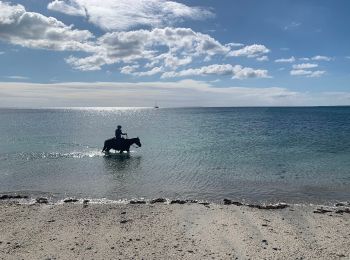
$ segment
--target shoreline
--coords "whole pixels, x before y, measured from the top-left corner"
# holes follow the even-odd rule
[[[44,203],[22,204],[15,200],[0,200],[0,259],[153,259],[322,259],[350,259],[350,213],[348,204],[330,207],[324,206],[291,204],[280,208],[262,208],[236,204],[233,200],[228,204],[202,203],[169,203],[160,201],[153,203],[108,203],[104,204],[82,201],[69,201],[55,204]],[[335,212],[343,209],[341,213]]]
[[[153,204],[157,203],[172,204],[202,204],[207,205],[211,204],[222,205],[231,205],[252,207],[256,207],[256,208],[268,206],[287,207],[295,205],[304,206],[334,207],[343,206],[350,207],[350,200],[333,200],[321,202],[319,201],[287,202],[283,200],[265,201],[254,201],[250,200],[225,198],[221,200],[212,200],[190,199],[175,198],[159,197],[150,199],[141,197],[129,199],[128,198],[112,199],[104,197],[100,198],[69,196],[61,197],[46,195],[48,194],[39,195],[35,196],[24,193],[16,192],[7,192],[3,193],[0,193],[0,201],[10,201],[22,204],[46,204],[57,205],[67,203],[76,203],[81,204],[85,203],[98,204]]]

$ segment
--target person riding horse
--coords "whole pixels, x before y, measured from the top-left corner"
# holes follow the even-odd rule
[[[123,133],[121,129],[122,128],[119,124],[117,128],[115,131],[115,137],[113,138],[108,139],[104,142],[104,146],[102,150],[103,153],[104,151],[107,155],[111,149],[113,149],[122,153],[125,151],[129,153],[130,151],[130,146],[134,144],[135,144],[139,147],[141,147],[141,143],[139,138],[124,139],[122,136],[125,135],[127,136],[127,133]]]
[[[120,125],[118,125],[116,130],[115,131],[115,137],[118,144],[119,144],[125,139],[121,137],[123,136],[121,135],[126,135],[127,137],[127,133],[123,133],[121,129],[123,127]]]

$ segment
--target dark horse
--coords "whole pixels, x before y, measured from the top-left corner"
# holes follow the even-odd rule
[[[120,139],[118,142],[116,138],[112,138],[107,140],[104,142],[104,146],[102,150],[102,152],[106,152],[109,153],[110,149],[113,149],[122,153],[126,150],[129,154],[131,144],[132,145],[135,144],[139,147],[141,147],[141,143],[139,138],[137,137],[138,138],[126,139]]]

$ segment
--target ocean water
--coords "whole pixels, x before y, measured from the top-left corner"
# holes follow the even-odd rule
[[[123,199],[160,197],[219,201],[225,198],[254,202],[274,202],[281,201],[299,203],[328,203],[350,199],[350,107],[303,107],[298,108],[178,108],[174,109],[128,108],[20,109],[0,109],[0,193],[10,193],[15,192],[32,196],[48,196],[59,199],[65,197]],[[104,156],[101,152],[104,140],[113,137],[115,128],[120,123],[130,138],[139,136],[142,144],[141,148],[132,147],[130,154]]]

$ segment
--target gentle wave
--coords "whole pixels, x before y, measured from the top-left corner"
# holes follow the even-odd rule
[[[13,159],[30,161],[40,159],[52,159],[69,158],[73,158],[77,159],[86,158],[100,157],[104,156],[104,152],[103,154],[100,150],[94,150],[90,151],[75,151],[63,153],[59,152],[27,152],[15,153],[0,155],[0,160],[9,160]]]

